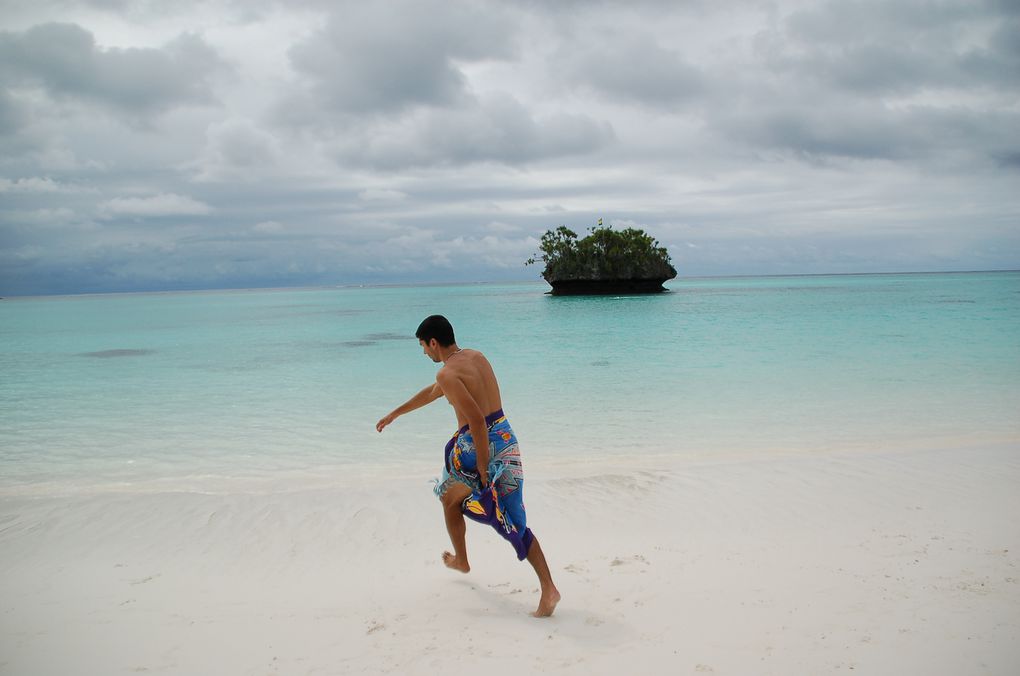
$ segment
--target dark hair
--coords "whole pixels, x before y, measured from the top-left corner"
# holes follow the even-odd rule
[[[436,339],[439,345],[445,347],[452,345],[456,342],[452,325],[446,318],[440,315],[431,315],[421,322],[415,334],[416,337],[427,344],[432,338]]]

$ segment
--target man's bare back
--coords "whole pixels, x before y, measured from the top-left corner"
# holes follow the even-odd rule
[[[502,408],[502,404],[498,382],[490,363],[480,351],[469,349],[462,349],[449,356],[446,363],[437,374],[437,384],[444,377],[451,375],[457,378],[464,386],[483,414],[488,414]],[[466,415],[455,409],[459,428],[469,423]]]

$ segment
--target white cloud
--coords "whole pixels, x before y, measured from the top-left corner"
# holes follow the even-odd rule
[[[56,182],[49,178],[43,178],[34,177],[12,180],[0,178],[0,193],[13,192],[36,193],[56,192],[60,191],[60,187]]]
[[[408,199],[408,194],[399,190],[376,188],[370,188],[359,192],[358,196],[361,200],[370,202],[375,201],[383,201],[387,202],[402,201]]]
[[[146,197],[128,197],[111,199],[101,205],[101,212],[111,215],[136,216],[195,215],[207,214],[212,212],[212,207],[190,197],[172,193],[164,193]]]

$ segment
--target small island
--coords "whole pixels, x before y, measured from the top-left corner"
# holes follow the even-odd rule
[[[531,265],[541,260],[546,264],[541,276],[552,286],[551,295],[587,295],[660,293],[666,290],[661,284],[677,276],[677,271],[672,265],[667,250],[642,230],[633,228],[616,231],[610,226],[601,226],[601,218],[598,226],[590,229],[590,234],[579,241],[577,234],[565,226],[546,231],[540,242],[541,256],[529,258],[525,265]]]

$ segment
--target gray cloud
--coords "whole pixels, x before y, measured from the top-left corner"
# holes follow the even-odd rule
[[[392,124],[384,124],[371,133],[354,136],[341,146],[340,160],[387,170],[420,166],[493,162],[515,165],[547,158],[591,153],[613,140],[612,128],[585,115],[561,113],[535,118],[527,108],[510,95],[488,96],[482,101],[453,110],[427,111],[411,119]]]
[[[293,130],[316,130],[328,143],[332,154],[342,166],[391,171],[410,168],[480,163],[519,165],[557,157],[583,155],[602,148],[614,138],[611,125],[588,114],[564,111],[537,113],[513,95],[502,91],[477,92],[465,71],[475,65],[510,61],[516,57],[519,17],[490,3],[437,3],[404,2],[386,4],[346,4],[332,11],[325,26],[287,52],[295,69],[306,78],[307,87],[287,96],[275,115]]]
[[[92,33],[75,24],[48,23],[35,26],[21,33],[3,32],[0,36],[0,75],[11,85],[40,85],[55,99],[69,98],[102,103],[131,113],[150,114],[162,112],[183,104],[209,104],[215,101],[208,75],[225,65],[203,39],[193,34],[182,35],[161,48],[105,49],[97,46]]]
[[[610,98],[656,106],[673,106],[689,101],[700,99],[706,88],[703,74],[699,69],[691,65],[677,52],[659,45],[653,35],[636,33],[617,36],[603,42],[586,41],[582,46],[563,51],[558,57],[568,65],[572,80],[582,86],[587,86]]]
[[[1002,143],[1010,138],[1010,130],[1020,126],[1020,112],[981,110],[963,106],[945,107],[926,105],[893,106],[879,101],[819,93],[814,107],[785,103],[738,106],[713,120],[712,125],[721,135],[741,140],[762,150],[785,151],[814,160],[830,157],[869,159],[925,161],[988,161],[1002,154]]]
[[[986,48],[974,50],[963,57],[963,67],[970,76],[993,87],[998,83],[1014,85],[1020,82],[1020,19],[1002,20],[989,39]]]
[[[228,120],[209,129],[211,145],[221,161],[235,167],[246,168],[263,164],[271,160],[277,151],[273,137],[257,128],[250,122],[243,120]]]
[[[706,104],[713,112],[705,121],[719,136],[747,144],[749,150],[786,152],[813,162],[830,158],[873,159],[968,166],[997,163],[1018,120],[1006,92],[1015,90],[1020,73],[1011,21],[1000,17],[993,7],[950,3],[889,2],[829,2],[798,10],[756,33],[751,44],[756,63],[729,81],[737,91],[724,104],[715,90]]]
[[[1012,151],[1004,151],[996,154],[995,157],[1003,166],[1015,169],[1020,170],[1020,149]]]
[[[0,136],[13,134],[23,127],[27,120],[27,114],[23,106],[4,88],[0,88]]]
[[[793,13],[778,30],[760,33],[758,41],[759,54],[776,69],[832,86],[868,95],[885,94],[904,94],[935,89],[960,89],[991,88],[1020,81],[1020,58],[1016,35],[1020,27],[1016,20],[999,19],[978,4],[912,1],[892,3],[871,0],[866,2],[827,2]]]
[[[14,180],[0,178],[0,193],[74,193],[87,192],[88,190],[76,185],[61,184],[48,177],[27,177]]]
[[[255,181],[275,173],[284,153],[277,137],[250,120],[242,118],[229,118],[212,124],[206,129],[206,145],[200,156],[194,161],[186,164],[195,171],[195,179],[201,181]]]
[[[310,79],[316,99],[332,111],[348,113],[398,112],[414,106],[444,106],[456,104],[471,96],[459,62],[509,57],[512,53],[510,16],[493,6],[484,7],[471,3],[419,2],[395,2],[391,3],[346,3],[333,12],[324,28],[290,50],[291,61],[296,69]]]

